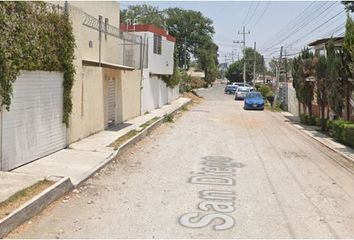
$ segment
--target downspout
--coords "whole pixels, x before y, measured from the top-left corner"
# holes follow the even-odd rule
[[[144,34],[144,41],[142,41],[142,37],[140,37],[140,65],[141,71],[140,88],[140,115],[142,115],[142,100],[143,82],[144,75],[143,71],[144,67],[145,47],[145,44],[146,34]]]
[[[102,34],[102,17],[103,16],[99,15],[99,67],[101,67],[101,50]]]

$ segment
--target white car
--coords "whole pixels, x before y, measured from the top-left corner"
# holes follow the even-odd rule
[[[241,86],[237,88],[235,94],[235,100],[242,100],[246,97],[247,93],[248,93],[252,90],[251,89],[250,87],[243,87]]]

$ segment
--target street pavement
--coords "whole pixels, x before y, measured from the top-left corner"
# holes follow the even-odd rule
[[[215,85],[212,89],[198,91],[205,99],[177,118],[174,123],[167,123],[158,128],[149,136],[128,150],[115,162],[109,165],[94,177],[85,182],[82,186],[53,204],[41,214],[19,228],[7,237],[14,238],[354,238],[354,178],[353,169],[347,168],[346,160],[303,134],[277,113],[266,111],[245,111],[242,107],[242,101],[234,101],[233,96],[223,94],[223,85]]]

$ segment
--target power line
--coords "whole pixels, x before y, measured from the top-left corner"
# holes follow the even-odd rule
[[[262,49],[264,45],[268,45],[269,43],[273,42],[273,40],[278,38],[278,35],[283,35],[283,32],[289,30],[287,29],[291,29],[291,25],[295,23],[296,24],[298,24],[300,18],[304,16],[309,9],[311,9],[315,3],[314,1],[309,4],[309,5],[305,7],[305,9],[301,12],[293,19],[280,30],[275,34],[267,41],[263,44]]]
[[[252,1],[249,7],[245,18],[242,25],[245,25],[245,23],[248,18],[248,17],[250,10],[251,9],[254,2]]]
[[[332,3],[334,4],[329,5],[326,9],[321,12],[320,12],[314,17],[308,18],[310,19],[305,19],[298,27],[294,28],[289,32],[288,31],[287,35],[282,38],[278,41],[271,45],[271,47],[276,46],[280,44],[284,41],[289,39],[289,37],[294,35],[305,27],[311,22],[312,22],[327,11],[329,9],[334,6],[335,3],[336,5],[336,2]],[[262,51],[267,51],[268,49],[269,48],[265,49]],[[325,6],[324,4],[323,6]]]
[[[262,13],[258,18],[255,23],[252,29],[252,30],[256,27],[260,20],[264,15],[268,8],[271,2],[269,2],[271,1],[267,2],[267,4],[264,9]]]
[[[249,25],[251,23],[254,16],[257,10],[260,3],[258,0],[257,4],[254,9],[253,14],[252,12],[251,16],[249,20],[248,23],[246,23],[247,25],[249,23]]]

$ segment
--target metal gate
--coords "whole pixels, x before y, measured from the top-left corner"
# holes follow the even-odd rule
[[[115,121],[116,111],[115,112],[116,106],[116,95],[115,78],[111,78],[109,77],[107,81],[107,95],[106,100],[107,118],[107,126],[109,127],[115,125]]]
[[[62,74],[57,72],[52,72],[34,71],[36,72],[23,71],[13,84],[13,95],[9,113],[6,109],[2,112],[1,151],[1,170],[9,170],[50,154],[66,147],[66,126],[62,123],[63,113],[63,89],[62,85],[63,79]]]

